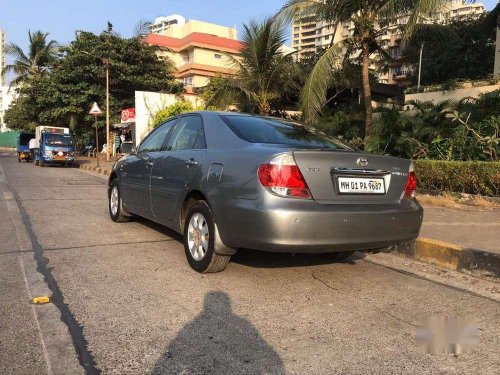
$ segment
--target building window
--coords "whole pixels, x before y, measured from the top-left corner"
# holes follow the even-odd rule
[[[294,27],[294,31],[299,31],[300,27]]]
[[[329,38],[328,34],[327,36],[324,36],[324,40],[328,40]]]
[[[188,76],[183,78],[183,83],[185,86],[192,85],[193,85],[193,76]]]
[[[217,59],[222,59],[222,55],[220,54],[216,54],[218,53],[214,54],[214,58]]]
[[[297,32],[295,35],[294,33],[294,38],[298,38],[299,36],[299,35]]]

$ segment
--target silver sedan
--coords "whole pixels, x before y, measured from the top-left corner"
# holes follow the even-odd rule
[[[185,250],[189,264],[198,272],[217,272],[226,268],[231,256],[239,249],[254,249],[277,252],[337,253],[339,258],[349,256],[354,250],[363,251],[386,248],[418,237],[424,211],[415,199],[416,178],[411,161],[404,159],[363,153],[310,127],[281,119],[234,113],[200,111],[174,117],[154,129],[131,154],[124,157],[115,164],[109,179],[109,210],[112,221],[123,222],[135,215],[157,222],[183,234]]]

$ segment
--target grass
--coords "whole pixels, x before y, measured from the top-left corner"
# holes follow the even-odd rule
[[[437,206],[459,209],[500,209],[500,201],[486,198],[482,196],[475,195],[442,193],[442,194],[435,195],[419,193],[417,194],[417,198],[420,203]]]

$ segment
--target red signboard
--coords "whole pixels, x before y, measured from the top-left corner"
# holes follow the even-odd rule
[[[135,122],[135,108],[130,108],[122,110],[121,115],[121,123]]]

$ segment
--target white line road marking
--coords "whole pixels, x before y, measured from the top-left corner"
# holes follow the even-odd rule
[[[31,305],[31,308],[41,343],[44,357],[47,368],[47,374],[52,375],[53,373],[50,363],[50,361],[46,346],[41,329],[41,327],[35,310],[34,305]],[[29,285],[26,274],[23,260],[21,256],[18,257],[23,277],[24,280],[29,301],[31,301],[33,297],[31,294]]]
[[[57,195],[55,194],[49,189],[38,182],[37,183],[38,185],[45,190],[50,194],[51,194],[53,198],[57,198]]]

